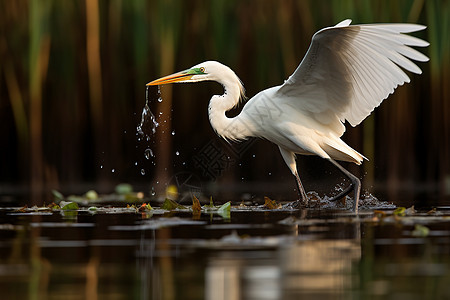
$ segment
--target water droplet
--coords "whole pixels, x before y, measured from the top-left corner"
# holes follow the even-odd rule
[[[255,158],[256,156],[257,155],[253,154],[252,157]]]
[[[159,97],[158,99],[158,103],[159,101],[161,104],[162,100],[162,97]]]
[[[175,153],[178,157],[180,155],[179,151],[176,151]]]
[[[147,160],[154,156],[152,150],[149,148],[147,148],[144,152],[145,157]]]
[[[273,173],[269,172],[268,175],[271,176],[272,174]]]
[[[103,165],[100,165],[100,168],[103,169]]]
[[[135,166],[139,165],[138,164],[137,160],[135,163]]]
[[[141,175],[145,176],[143,175],[145,175],[145,170],[143,169],[141,169]]]
[[[153,136],[156,132],[156,129],[159,125],[155,117],[151,111],[148,105],[148,88],[146,91],[146,103],[142,111],[141,118],[141,122],[136,128],[138,139],[139,142],[143,140],[148,142],[149,141],[150,141]]]
[[[156,194],[155,189],[154,191],[154,187],[152,187],[151,190],[150,194],[151,192],[151,196],[155,196]]]
[[[173,130],[171,134],[174,136],[175,135],[175,131]]]
[[[112,169],[111,172],[114,173],[115,171],[115,169]]]

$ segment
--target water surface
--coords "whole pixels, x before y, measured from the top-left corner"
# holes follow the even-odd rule
[[[361,211],[358,217],[344,210],[267,210],[260,207],[232,207],[229,220],[215,213],[194,214],[188,211],[165,211],[158,208],[146,213],[118,206],[89,211],[86,207],[76,212],[18,210],[14,208],[0,209],[0,287],[3,299],[269,299],[298,299],[302,298],[329,299],[367,298],[442,299],[450,297],[450,220],[448,207],[442,207],[433,212],[417,212],[409,216],[392,216],[392,210],[385,211],[386,215],[372,210]],[[421,226],[427,227],[428,233],[420,231]]]

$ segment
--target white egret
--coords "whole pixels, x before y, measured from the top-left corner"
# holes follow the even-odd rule
[[[244,98],[244,88],[239,78],[230,68],[214,61],[203,62],[187,70],[158,79],[147,84],[152,85],[206,81],[215,81],[223,85],[224,95],[214,95],[209,102],[209,119],[212,126],[219,136],[227,140],[238,141],[253,137],[263,138],[278,145],[282,156],[297,182],[300,199],[295,203],[303,205],[307,204],[308,199],[298,174],[296,163],[296,154],[309,155],[316,155],[328,160],[350,179],[351,184],[333,199],[339,199],[354,191],[353,210],[357,213],[360,190],[360,180],[337,163],[336,160],[361,164],[365,157],[353,149],[339,138],[345,133],[345,121],[355,126],[362,122],[380,103],[392,93],[397,86],[411,80],[401,68],[417,74],[421,74],[421,69],[410,60],[426,62],[429,58],[409,46],[427,47],[429,43],[421,39],[404,34],[424,30],[425,26],[414,24],[382,24],[350,25],[351,20],[345,20],[332,27],[327,27],[315,33],[307,53],[293,74],[283,84],[262,91],[247,101],[240,114],[232,118],[227,117],[225,113],[239,104],[240,100]]]

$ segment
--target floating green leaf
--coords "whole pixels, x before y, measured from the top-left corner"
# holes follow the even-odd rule
[[[394,210],[393,215],[398,216],[405,216],[405,214],[406,208],[404,207],[398,207],[398,208]]]
[[[187,208],[179,204],[173,200],[166,198],[161,207],[162,209],[167,210],[181,209],[185,209]]]
[[[226,211],[230,212],[231,208],[231,203],[232,202],[228,201],[218,208],[218,211]]]
[[[78,210],[79,208],[78,204],[74,202],[62,201],[61,200],[60,205],[61,209],[64,210]]]
[[[54,203],[52,203],[47,206],[47,207],[51,209],[52,210],[56,210],[60,209],[60,206]]]
[[[230,213],[231,211],[231,201],[227,202],[221,206],[219,208],[217,211],[218,214],[225,219],[230,219],[231,215]]]

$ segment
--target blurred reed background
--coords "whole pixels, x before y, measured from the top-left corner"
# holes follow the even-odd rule
[[[411,77],[412,83],[400,88],[358,128],[348,128],[344,140],[370,159],[363,167],[347,166],[362,177],[366,188],[377,187],[391,193],[406,193],[429,192],[433,195],[448,195],[450,182],[450,93],[449,89],[450,53],[450,1],[427,0],[375,1],[364,0],[266,1],[219,0],[211,1],[153,0],[68,1],[44,0],[0,1],[0,138],[0,193],[4,195],[31,191],[47,193],[54,188],[72,192],[93,187],[100,191],[111,191],[112,185],[123,181],[146,184],[149,188],[156,183],[163,185],[177,172],[192,172],[196,169],[192,157],[206,144],[215,137],[207,119],[207,103],[212,94],[221,92],[220,85],[209,83],[186,86],[168,86],[162,88],[163,102],[157,102],[156,90],[151,90],[151,107],[156,116],[162,111],[157,136],[151,147],[156,155],[155,165],[144,158],[142,145],[137,142],[136,129],[145,100],[145,84],[160,76],[184,69],[205,60],[217,60],[233,68],[244,83],[249,98],[264,88],[280,84],[294,71],[306,51],[313,33],[320,28],[332,25],[346,18],[353,18],[353,24],[375,22],[410,22],[428,25],[428,29],[416,35],[431,42],[431,47],[419,50],[430,56],[430,63],[419,63],[424,75]],[[216,182],[271,182],[295,185],[275,146],[259,140],[220,176]],[[316,160],[307,157],[300,162],[302,176],[315,175],[317,180],[330,175],[321,171],[306,169],[318,165]]]

